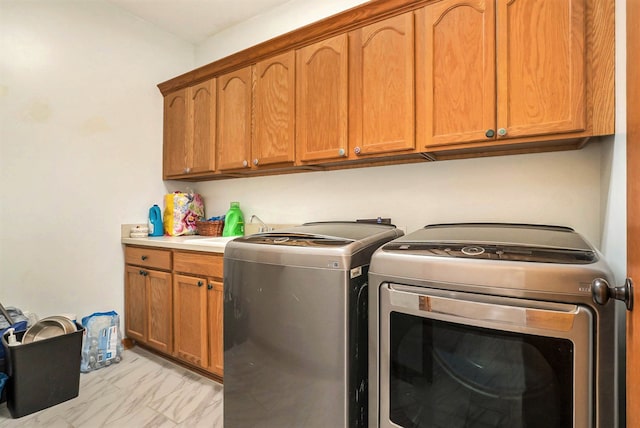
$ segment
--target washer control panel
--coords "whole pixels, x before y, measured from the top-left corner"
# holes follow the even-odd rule
[[[444,257],[467,258],[510,261],[519,261],[548,263],[581,264],[590,264],[596,262],[598,258],[594,251],[540,247],[533,247],[485,244],[481,243],[454,243],[410,242],[392,242],[382,247],[383,251],[401,251],[418,255]]]

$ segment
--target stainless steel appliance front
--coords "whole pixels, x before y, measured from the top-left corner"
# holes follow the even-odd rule
[[[224,382],[224,428],[274,427],[367,427],[367,275],[371,254],[381,245],[401,235],[401,231],[392,226],[334,222],[309,224],[294,228],[255,235],[232,241],[224,251],[224,291],[225,295],[224,344],[225,377]]]
[[[429,226],[384,245],[373,255],[369,275],[369,426],[374,427],[467,428],[490,427],[541,427],[608,428],[617,426],[624,391],[616,387],[619,372],[624,365],[616,351],[623,328],[617,328],[615,304],[599,305],[592,300],[591,283],[596,278],[611,279],[611,273],[599,254],[578,234],[568,228],[545,226],[497,224],[457,224]]]
[[[527,427],[531,426],[562,427],[591,427],[592,319],[591,310],[575,305],[547,303],[495,297],[485,298],[469,293],[449,293],[441,290],[385,283],[380,288],[381,353],[380,378],[380,419],[395,427]]]

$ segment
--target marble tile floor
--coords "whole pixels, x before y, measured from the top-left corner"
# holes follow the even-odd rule
[[[165,427],[195,428],[199,427],[218,428],[223,427],[223,386],[218,383],[165,360],[139,347],[123,351],[123,359],[120,363],[91,372],[81,374],[79,396],[73,399],[18,419],[13,419],[5,403],[0,404],[0,428],[12,427],[83,428],[108,427],[120,428]]]

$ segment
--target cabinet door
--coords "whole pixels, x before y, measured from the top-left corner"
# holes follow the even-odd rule
[[[173,336],[172,321],[173,312],[172,289],[171,273],[163,272],[149,270],[146,277],[148,282],[148,306],[147,310],[148,318],[148,332],[146,344],[160,351],[167,353],[172,353]]]
[[[251,104],[252,91],[251,84],[251,67],[244,68],[218,77],[218,137],[217,141],[218,159],[218,170],[231,170],[249,167],[252,125]]]
[[[125,333],[127,337],[141,342],[146,343],[147,333],[147,298],[146,275],[147,270],[126,264],[125,276]]]
[[[348,41],[346,33],[302,48],[296,51],[296,143],[297,159],[303,163],[334,159],[346,156],[348,148]]]
[[[295,53],[292,51],[267,60],[259,62],[255,65],[254,77],[255,81],[253,99],[255,114],[255,120],[252,144],[252,162],[254,166],[258,166],[281,163],[293,163],[294,159],[295,119]]]
[[[223,341],[223,283],[219,281],[209,281],[208,288],[208,310],[209,322],[208,326],[209,330],[209,370],[219,376],[223,376],[223,356],[224,352]]]
[[[498,89],[498,137],[513,137],[559,133],[585,130],[586,111],[585,100],[585,0],[550,1],[546,0],[498,0],[497,20],[498,24],[497,39]]]
[[[413,11],[359,29],[350,33],[350,105],[349,141],[352,153],[357,156],[362,155],[403,151],[414,151],[415,145],[414,20]]]
[[[182,175],[186,173],[187,163],[187,144],[191,137],[187,134],[190,132],[188,106],[188,88],[184,88],[168,94],[164,99],[163,159],[163,173],[165,178],[178,175]]]
[[[420,146],[426,147],[479,141],[495,138],[495,23],[494,0],[445,0],[416,11],[417,29],[416,45],[417,49],[417,136]]]
[[[174,355],[179,358],[191,363],[205,368],[208,367],[207,332],[207,324],[206,279],[190,276],[174,274]]]
[[[188,163],[189,173],[194,173],[213,172],[215,169],[215,144],[216,122],[216,80],[212,79],[189,88],[189,99],[191,119],[191,145],[188,154]]]

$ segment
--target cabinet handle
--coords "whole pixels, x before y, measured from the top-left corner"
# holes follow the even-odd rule
[[[248,167],[249,164],[247,160],[243,160],[242,164],[244,168]]]
[[[346,153],[344,149],[342,148],[340,148],[338,152],[338,155],[341,157],[345,156]]]
[[[488,138],[493,138],[495,135],[495,133],[493,129],[489,129],[485,132],[485,136]]]
[[[184,173],[190,173],[191,169],[192,168],[187,167],[185,168],[184,169]]]
[[[507,130],[504,128],[500,128],[498,131],[498,135],[502,137],[503,136],[507,135]]]
[[[143,270],[141,270],[140,269],[139,274],[143,276],[147,276],[148,274],[149,273]]]
[[[148,259],[148,256],[144,255],[142,255],[141,258],[142,261],[144,261]]]
[[[213,285],[212,284],[208,284],[207,289],[209,290],[213,289]]]
[[[197,283],[198,287],[202,287],[203,285],[203,281],[198,281]]]
[[[354,153],[357,155],[359,155],[361,152],[361,148],[359,147],[355,147],[354,149]]]

